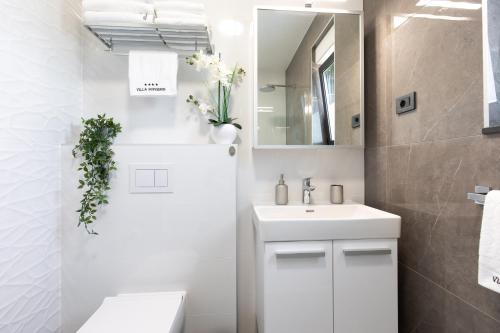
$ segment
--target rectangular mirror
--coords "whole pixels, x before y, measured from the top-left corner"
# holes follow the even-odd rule
[[[255,98],[254,131],[254,146],[259,149],[273,146],[299,147],[336,146],[363,146],[363,85],[363,21],[361,13],[322,11],[311,9],[284,10],[265,8],[258,8],[255,13],[256,27],[256,38],[254,94]]]
[[[484,89],[484,119],[485,121],[483,133],[487,134],[500,132],[500,1],[496,0],[483,0],[483,47]]]

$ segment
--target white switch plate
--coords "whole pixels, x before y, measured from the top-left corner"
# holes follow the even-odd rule
[[[129,164],[129,193],[173,193],[173,182],[174,170],[173,164]]]

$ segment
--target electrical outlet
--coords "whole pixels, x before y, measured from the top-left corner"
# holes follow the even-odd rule
[[[360,127],[360,114],[355,114],[357,115],[353,115],[351,119],[351,124],[352,128],[356,128]]]
[[[416,110],[416,92],[412,92],[412,93],[399,97],[396,100],[396,114],[400,114]]]

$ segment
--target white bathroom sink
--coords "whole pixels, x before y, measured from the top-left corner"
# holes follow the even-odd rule
[[[399,238],[401,220],[399,216],[360,204],[346,204],[342,205],[291,205],[287,206],[261,205],[254,206],[254,223],[259,239],[263,241],[289,241],[312,240],[357,239],[378,239]]]

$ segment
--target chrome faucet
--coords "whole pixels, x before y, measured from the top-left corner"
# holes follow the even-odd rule
[[[309,177],[303,179],[303,188],[302,186],[303,202],[305,204],[311,204],[311,192],[315,190],[317,188],[316,187],[311,185],[311,177]]]

